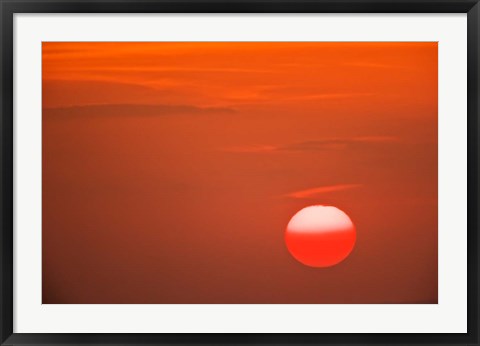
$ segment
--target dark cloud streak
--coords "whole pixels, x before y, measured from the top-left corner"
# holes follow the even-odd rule
[[[359,137],[343,138],[330,138],[315,140],[310,140],[283,145],[278,146],[272,145],[245,146],[241,147],[233,147],[225,149],[224,151],[242,153],[267,153],[287,151],[313,151],[333,149],[344,149],[351,146],[360,144],[371,145],[397,142],[398,138],[391,136],[357,136]]]
[[[44,108],[48,115],[55,115],[59,117],[65,117],[78,115],[83,116],[93,115],[98,116],[123,116],[142,115],[155,116],[177,114],[212,114],[216,113],[221,114],[231,114],[235,113],[235,110],[231,108],[221,107],[201,107],[190,105],[171,105],[159,104],[155,105],[145,104],[97,104],[93,105],[75,106],[66,107]]]

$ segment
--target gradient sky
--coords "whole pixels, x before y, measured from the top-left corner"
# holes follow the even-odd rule
[[[67,43],[43,42],[43,303],[437,303],[437,43],[271,43]],[[314,204],[334,205],[349,214],[357,229],[357,243],[350,257],[332,268],[310,268],[299,263],[288,253],[284,241],[285,226],[299,209]]]

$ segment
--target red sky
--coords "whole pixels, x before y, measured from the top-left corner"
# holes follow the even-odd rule
[[[56,43],[43,43],[43,303],[437,303],[437,43]],[[315,204],[334,205],[349,214],[357,229],[357,243],[350,257],[335,267],[319,269],[306,267],[294,260],[285,247],[283,236],[288,221],[300,208]]]

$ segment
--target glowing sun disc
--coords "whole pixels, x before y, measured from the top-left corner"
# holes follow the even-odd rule
[[[291,219],[287,226],[285,233],[285,240],[287,248],[293,257],[300,262],[308,266],[315,267],[327,267],[335,265],[344,260],[352,252],[356,239],[356,231],[353,223],[346,213],[335,207],[329,206],[316,205],[304,208],[295,214]]]

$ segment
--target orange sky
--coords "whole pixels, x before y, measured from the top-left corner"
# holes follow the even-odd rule
[[[437,300],[437,43],[56,43],[43,43],[43,303],[431,303]],[[348,259],[333,268],[310,269],[293,260],[282,241],[285,226],[296,211],[311,204],[331,204],[347,212],[357,227],[357,245]]]
[[[297,108],[301,102],[303,107],[314,108],[319,100],[334,100],[356,104],[381,99],[384,108],[386,101],[401,99],[403,107],[434,107],[436,103],[436,78],[432,78],[437,66],[431,62],[436,56],[436,43],[321,43],[196,43],[43,43],[43,62],[45,90],[44,106],[49,107],[104,103],[190,104],[203,107],[292,107]]]

